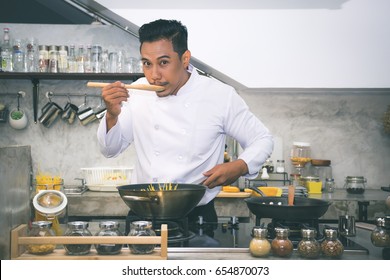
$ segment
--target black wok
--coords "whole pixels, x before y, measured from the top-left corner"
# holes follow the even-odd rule
[[[127,205],[137,216],[145,218],[164,219],[179,219],[185,217],[192,210],[193,210],[202,198],[206,190],[205,186],[193,184],[177,184],[177,188],[174,190],[159,190],[159,186],[163,185],[162,183],[158,184],[154,183],[155,184],[136,184],[121,186],[117,187],[117,188],[122,199]],[[149,191],[151,185],[156,191]],[[176,186],[176,183],[171,185]]]
[[[290,206],[289,207],[287,197],[252,197],[244,199],[250,211],[259,218],[270,218],[290,220],[317,219],[325,214],[328,208],[331,203],[327,201],[323,200],[303,197],[294,197],[294,205]]]

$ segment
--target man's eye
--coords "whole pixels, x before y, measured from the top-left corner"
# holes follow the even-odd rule
[[[150,63],[148,61],[144,61],[143,64],[145,66],[150,66]]]
[[[166,65],[170,62],[164,60],[159,63],[162,65]]]

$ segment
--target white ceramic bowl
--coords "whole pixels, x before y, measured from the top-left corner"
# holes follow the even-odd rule
[[[26,113],[22,110],[21,109],[17,110],[16,108],[12,110],[11,111],[9,115],[9,123],[12,128],[19,130],[23,129],[27,126],[28,122],[28,119]],[[12,118],[12,113],[16,111],[19,111],[23,113],[23,116],[19,119],[16,120]]]

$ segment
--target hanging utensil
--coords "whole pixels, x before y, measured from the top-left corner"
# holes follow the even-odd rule
[[[142,90],[153,91],[164,91],[166,87],[153,85],[143,84],[125,84],[125,88],[132,89]],[[97,87],[101,88],[106,86],[110,84],[111,83],[92,82],[88,82],[87,85],[89,87]]]

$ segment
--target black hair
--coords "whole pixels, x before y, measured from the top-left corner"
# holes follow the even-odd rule
[[[187,29],[180,21],[174,20],[168,20],[161,19],[142,25],[139,30],[139,40],[141,44],[141,48],[144,42],[152,42],[157,41],[162,39],[166,39],[172,42],[173,47],[174,51],[178,53],[180,59],[184,53],[184,52],[188,50],[187,39],[188,41],[188,34]]]

